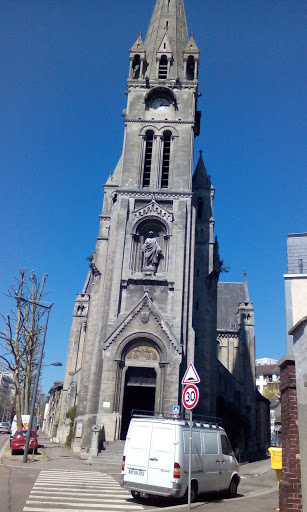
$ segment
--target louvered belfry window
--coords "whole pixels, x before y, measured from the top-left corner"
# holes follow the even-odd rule
[[[154,132],[152,131],[147,131],[145,137],[145,151],[144,160],[143,177],[143,181],[142,186],[145,187],[149,187],[150,185],[150,178],[151,170],[152,156],[153,144]]]
[[[168,64],[166,55],[162,55],[159,64],[159,73],[158,78],[161,79],[165,79],[167,78],[167,74]]]
[[[163,149],[162,162],[161,183],[161,188],[167,188],[169,183],[169,176],[170,160],[171,138],[171,132],[167,131],[163,133]]]

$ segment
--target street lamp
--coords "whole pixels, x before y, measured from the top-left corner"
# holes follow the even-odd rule
[[[42,365],[43,367],[48,366],[52,366],[50,365],[55,366],[62,366],[62,363],[60,362],[54,362],[52,363],[47,363]]]

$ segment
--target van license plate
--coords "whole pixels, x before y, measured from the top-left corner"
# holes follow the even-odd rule
[[[143,470],[133,469],[129,469],[128,472],[130,474],[140,476],[144,476],[144,472]]]

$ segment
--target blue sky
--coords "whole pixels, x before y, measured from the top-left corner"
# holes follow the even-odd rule
[[[89,268],[86,257],[94,251],[103,196],[103,185],[120,156],[124,129],[122,113],[126,103],[126,80],[129,66],[128,52],[141,30],[145,36],[155,1],[93,0],[3,0],[0,6],[0,54],[1,76],[0,125],[1,213],[0,292],[8,290],[20,266],[35,270],[38,276],[48,272],[48,300],[53,303],[47,337],[45,362],[63,361],[63,368],[49,367],[43,371],[43,387],[47,392],[55,380],[63,380],[74,299],[81,290]],[[199,149],[203,149],[206,166],[216,190],[214,212],[221,256],[231,272],[222,276],[222,280],[241,281],[246,268],[250,294],[255,310],[256,356],[280,358],[286,352],[283,275],[286,271],[286,238],[288,233],[306,231],[306,160],[304,123],[306,118],[306,38],[305,34],[306,4],[303,0],[185,0],[188,28],[194,35],[201,54],[199,89],[202,94],[198,104],[202,112],[201,132],[195,144],[195,161]],[[7,313],[12,304],[0,293],[0,310]]]

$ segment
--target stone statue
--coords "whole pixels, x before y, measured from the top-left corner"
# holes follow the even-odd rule
[[[145,263],[146,268],[151,266],[157,269],[160,259],[163,258],[163,252],[156,239],[152,231],[150,231],[141,249],[144,255]]]

